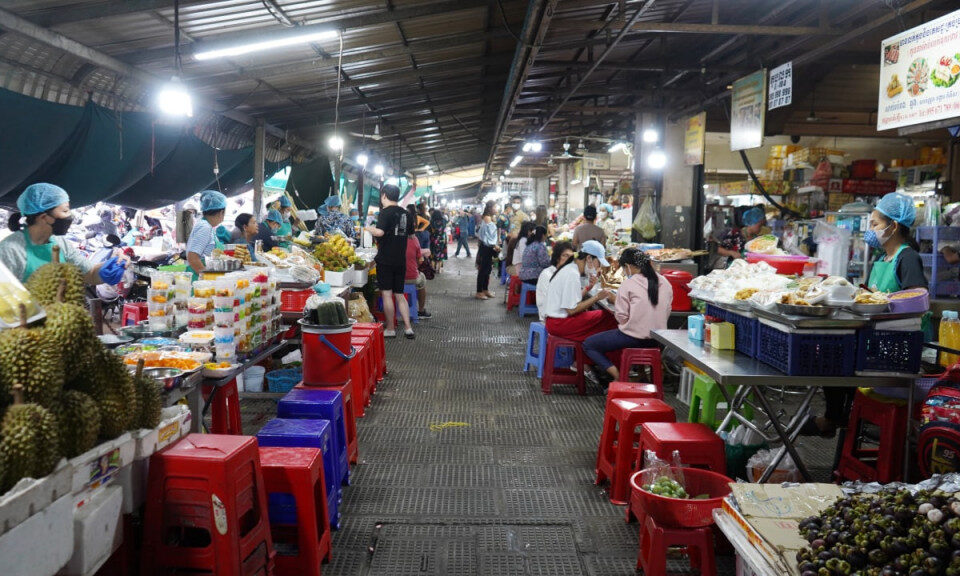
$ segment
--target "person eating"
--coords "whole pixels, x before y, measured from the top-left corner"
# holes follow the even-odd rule
[[[596,240],[586,240],[583,244],[576,256],[558,267],[551,277],[547,290],[545,310],[547,333],[555,336],[578,342],[582,342],[594,334],[615,328],[617,323],[609,314],[602,310],[590,310],[593,306],[603,299],[611,299],[612,293],[606,290],[600,290],[593,296],[587,296],[593,287],[600,268],[609,266],[603,245]],[[587,286],[583,288],[580,280],[584,277],[588,278]]]

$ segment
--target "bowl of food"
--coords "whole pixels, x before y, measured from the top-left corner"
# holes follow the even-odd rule
[[[217,363],[213,362],[208,362],[204,364],[203,371],[203,375],[208,378],[223,378],[229,375],[239,367],[239,364],[234,364],[227,362],[221,362]]]
[[[862,289],[856,296],[851,307],[855,312],[862,314],[873,314],[884,313],[889,310],[889,303],[888,294],[881,292],[870,292]]]
[[[109,349],[114,349],[120,346],[133,342],[133,337],[126,335],[103,334],[98,336],[98,338],[105,347]]]
[[[171,390],[179,387],[182,382],[183,374],[182,370],[175,368],[147,368],[142,371],[144,376],[160,382],[163,386],[165,390]]]
[[[888,296],[890,313],[922,313],[929,310],[929,294],[927,290],[923,288],[915,288],[892,293]]]

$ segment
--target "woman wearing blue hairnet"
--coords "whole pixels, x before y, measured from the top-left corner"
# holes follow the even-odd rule
[[[59,246],[62,261],[73,263],[80,268],[88,285],[117,284],[122,278],[127,258],[115,256],[97,265],[88,260],[64,238],[73,221],[67,192],[56,185],[38,182],[27,187],[16,200],[19,213],[11,214],[8,226],[13,233],[0,242],[0,259],[21,281],[25,281],[40,267],[52,261],[52,246]],[[21,218],[25,218],[26,228],[22,229]]]
[[[223,222],[226,208],[226,197],[220,192],[208,190],[201,193],[201,211],[204,217],[196,222],[186,244],[187,260],[196,280],[205,268],[204,259],[211,256],[214,249],[223,249],[223,243],[216,237],[215,228]]]
[[[869,219],[868,228],[864,234],[864,241],[872,248],[880,252],[878,258],[873,262],[867,285],[872,291],[893,292],[911,288],[926,288],[927,284],[922,261],[910,230],[915,220],[916,213],[912,199],[904,194],[891,193],[881,198]],[[808,421],[800,433],[807,435],[820,435],[832,438],[837,428],[845,422],[854,389],[824,387],[826,407],[824,416]]]

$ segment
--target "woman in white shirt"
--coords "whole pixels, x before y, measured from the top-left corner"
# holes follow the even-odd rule
[[[585,241],[575,259],[569,260],[555,271],[551,277],[546,296],[544,309],[548,334],[578,342],[582,342],[593,334],[616,328],[617,324],[613,316],[601,310],[590,310],[599,300],[610,298],[611,293],[602,289],[595,296],[587,297],[594,284],[596,276],[602,267],[608,266],[603,245],[596,241]],[[581,278],[585,275],[590,278],[587,286],[582,289]]]
[[[554,245],[551,258],[551,265],[543,270],[540,274],[537,281],[536,299],[540,321],[542,322],[546,320],[546,314],[547,294],[551,278],[558,267],[562,267],[566,262],[575,256],[575,252],[570,242],[561,242]]]

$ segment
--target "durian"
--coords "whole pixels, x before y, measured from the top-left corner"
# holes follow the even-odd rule
[[[70,458],[80,455],[96,446],[100,429],[100,413],[96,403],[90,396],[82,392],[71,390],[66,390],[61,395],[58,403],[54,412],[58,422],[60,445],[60,450],[63,456]]]
[[[44,307],[59,301],[58,296],[62,280],[66,281],[63,301],[78,305],[82,307],[86,304],[83,274],[79,267],[71,263],[60,263],[60,247],[55,245],[52,249],[53,255],[51,262],[40,267],[30,276],[25,285],[36,301]]]
[[[0,492],[6,492],[23,477],[41,478],[52,472],[60,457],[59,451],[58,428],[55,416],[45,408],[33,403],[23,404],[23,388],[19,383],[13,386],[14,404],[8,408],[0,425],[0,468],[4,469],[3,482]]]
[[[23,321],[23,326],[0,332],[0,402],[6,404],[15,383],[22,385],[25,400],[46,407],[51,407],[58,398],[64,382],[63,356],[45,328],[28,328],[25,321],[26,311],[24,306],[20,304],[20,310]]]
[[[94,351],[92,362],[77,371],[75,377],[68,382],[67,388],[83,392],[91,396],[99,407],[101,422],[100,433],[101,439],[112,439],[122,434],[133,426],[139,410],[136,391],[133,382],[132,374],[127,370],[120,357],[101,347]]]
[[[153,379],[139,374],[134,377],[134,382],[139,410],[133,426],[135,429],[146,428],[155,428],[160,423],[162,407],[161,384]]]

